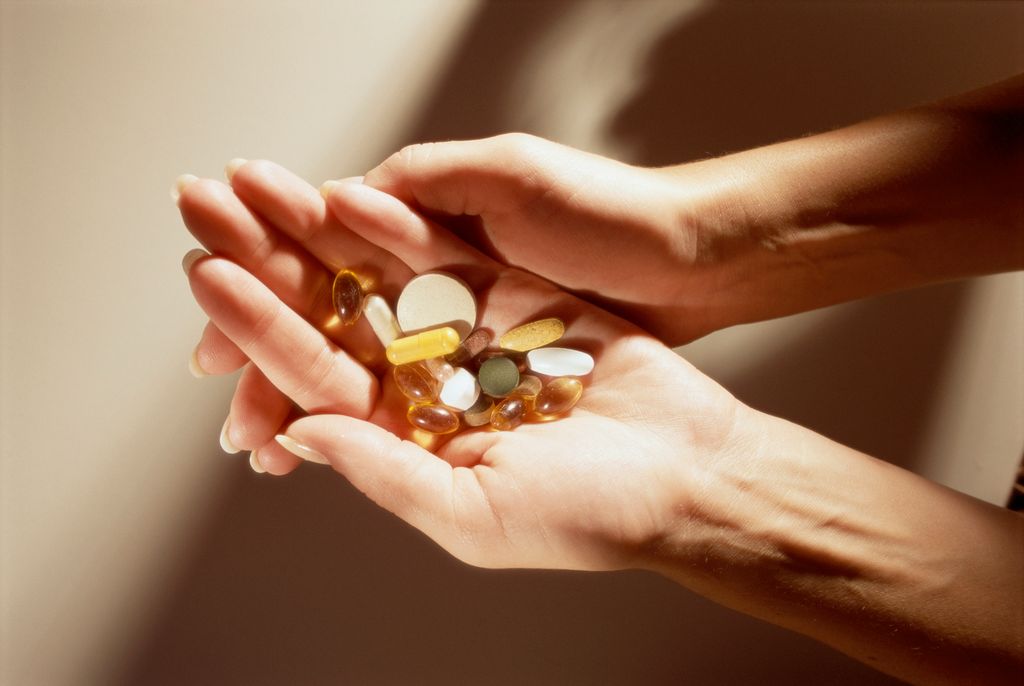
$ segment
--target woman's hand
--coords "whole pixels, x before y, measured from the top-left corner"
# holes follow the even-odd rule
[[[739,404],[729,394],[646,333],[532,275],[498,264],[388,195],[356,183],[333,186],[328,201],[345,226],[326,218],[320,198],[305,191],[301,204],[281,192],[286,172],[263,162],[241,166],[232,179],[236,192],[264,218],[256,223],[272,236],[257,241],[239,238],[252,217],[239,209],[218,231],[224,242],[203,241],[219,255],[192,260],[188,271],[193,293],[218,330],[230,339],[272,385],[310,415],[268,430],[281,415],[265,416],[257,396],[233,404],[231,423],[265,427],[255,440],[262,463],[274,432],[285,431],[284,443],[304,457],[328,462],[379,504],[421,529],[455,555],[476,565],[605,569],[635,566],[690,496],[699,466],[728,450]],[[567,417],[506,432],[472,429],[426,445],[404,418],[407,406],[383,364],[361,347],[369,327],[361,320],[349,331],[327,331],[317,326],[327,274],[344,265],[368,279],[391,301],[411,275],[436,268],[454,272],[471,284],[480,304],[480,324],[499,333],[542,316],[558,316],[567,323],[565,344],[591,352],[597,362],[579,403]],[[196,206],[234,206],[228,189],[214,181],[191,183],[182,193],[183,212],[194,226]],[[261,256],[241,267],[245,241]],[[306,209],[302,216],[280,210],[297,204]]]
[[[413,274],[406,265],[342,227],[326,210],[318,191],[290,172],[271,162],[236,160],[227,167],[234,188],[214,180],[183,176],[178,183],[180,213],[190,231],[213,254],[230,259],[271,290],[287,309],[307,321],[361,370],[363,366],[378,372],[386,366],[381,346],[365,321],[347,329],[338,326],[330,295],[333,273],[343,265],[354,265],[375,289],[391,298]],[[222,447],[232,453],[241,449],[255,451],[250,461],[257,470],[284,475],[301,462],[273,440],[275,433],[298,413],[289,397],[282,394],[260,366],[248,364],[248,356],[211,321],[194,351],[192,365],[201,374],[225,374],[244,366],[221,437]],[[367,375],[363,380],[368,390],[377,384]],[[195,252],[186,257],[186,270],[196,256]]]
[[[662,170],[635,167],[524,134],[507,134],[484,140],[420,144],[406,147],[366,174],[364,184],[394,196],[434,218],[500,262],[530,271],[635,323],[673,346],[716,330],[722,324],[709,318],[708,307],[715,287],[718,240],[709,237],[725,234],[723,208],[710,202],[717,188],[699,183],[682,183],[677,176]]]
[[[1024,180],[1024,140],[1020,125],[1024,75],[977,91],[830,132],[708,160],[660,169],[637,168],[520,133],[474,141],[431,143],[406,147],[366,174],[364,184],[391,194],[435,218],[497,260],[533,272],[637,324],[672,346],[722,328],[791,314],[875,294],[947,280],[1024,268],[1024,214],[1019,190]]]
[[[910,681],[1012,683],[1023,661],[1018,590],[1024,520],[784,422],[748,409],[648,334],[530,274],[495,262],[386,194],[356,182],[328,186],[329,214],[310,187],[269,163],[249,163],[236,172],[232,183],[253,214],[216,182],[191,183],[182,193],[183,213],[217,204],[234,210],[221,214],[220,239],[192,227],[219,256],[187,260],[192,290],[221,337],[251,361],[232,406],[232,423],[240,417],[268,470],[283,474],[303,459],[328,463],[373,500],[423,531],[460,559],[481,566],[595,569],[650,568],[724,604],[814,637],[868,663]],[[405,421],[406,404],[374,349],[365,348],[366,322],[340,332],[319,321],[325,281],[341,265],[365,274],[390,301],[411,274],[437,268],[453,271],[471,283],[481,304],[480,324],[499,332],[541,316],[559,316],[567,322],[566,344],[592,352],[597,363],[579,403],[566,418],[503,432],[476,429],[426,442]],[[291,422],[290,400],[310,414]],[[260,382],[244,387],[250,369]],[[269,232],[258,241],[255,224]]]

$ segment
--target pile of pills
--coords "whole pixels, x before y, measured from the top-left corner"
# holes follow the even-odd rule
[[[491,347],[493,336],[489,330],[476,327],[477,314],[476,299],[471,289],[457,277],[440,271],[416,275],[403,289],[394,312],[380,294],[365,294],[358,276],[348,269],[337,273],[332,288],[333,305],[342,325],[353,325],[363,314],[383,346],[398,388],[410,402],[406,417],[413,426],[434,434],[449,434],[463,426],[510,430],[529,420],[547,421],[570,410],[581,397],[583,386],[579,378],[588,375],[594,367],[594,359],[583,351],[549,346],[564,335],[564,322],[554,317],[522,324],[499,337],[497,349]]]

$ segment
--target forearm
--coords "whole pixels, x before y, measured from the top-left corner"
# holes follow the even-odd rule
[[[916,683],[1012,683],[1024,668],[1024,596],[1019,582],[1024,565],[1024,517],[955,492],[784,421],[744,408],[732,448],[702,467],[702,488],[677,515],[653,549],[651,566],[683,584],[726,605],[813,637],[879,669]]]
[[[879,293],[947,280],[1023,268],[1024,258],[1024,76],[953,99],[875,119],[840,130],[667,170],[685,186],[683,230],[702,227],[697,261],[708,295],[705,314],[709,329],[785,315]],[[695,204],[692,188],[711,187]],[[687,213],[696,206],[701,216],[696,220]]]

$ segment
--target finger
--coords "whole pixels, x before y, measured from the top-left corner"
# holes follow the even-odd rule
[[[337,217],[344,217],[347,224],[352,230],[396,256],[416,273],[437,269],[458,269],[464,277],[467,270],[471,272],[491,271],[497,266],[492,260],[454,235],[414,211],[401,201],[383,192],[365,185],[328,182],[325,186],[328,207]]]
[[[226,374],[236,371],[247,363],[248,359],[240,349],[212,323],[208,322],[204,328],[202,335],[192,354],[192,365],[198,368],[199,375],[217,375]]]
[[[365,418],[374,406],[378,391],[377,380],[370,372],[288,307],[263,283],[234,263],[217,256],[198,259],[189,270],[189,278],[194,297],[217,327],[235,343],[277,388],[308,412],[339,412]]]
[[[520,134],[507,134],[479,140],[417,144],[405,147],[365,175],[364,184],[384,191],[414,206],[453,215],[478,215],[511,212],[521,208],[544,194],[551,185],[541,172],[541,160],[557,152],[560,146],[536,137]]]
[[[324,327],[333,320],[334,314],[330,299],[331,274],[320,263],[288,237],[262,221],[223,183],[210,179],[199,179],[182,188],[178,204],[184,221],[190,232],[213,253],[226,257],[256,276],[280,297],[283,302],[318,327]]]
[[[284,439],[278,438],[283,445],[305,459],[325,459],[357,488],[380,506],[392,512],[447,547],[452,526],[453,470],[449,464],[412,442],[401,440],[390,432],[374,424],[349,417],[333,415],[317,415],[298,419],[287,428]]]
[[[287,450],[274,440],[270,441],[254,451],[250,463],[255,471],[268,473],[275,476],[282,476],[290,473],[303,464],[304,461]]]
[[[387,291],[390,284],[392,293],[385,293],[391,297],[411,275],[392,255],[352,232],[332,214],[327,212],[324,200],[316,189],[290,171],[272,162],[264,160],[252,160],[236,168],[231,176],[231,184],[238,197],[282,232],[287,234],[334,273],[343,268],[352,269],[371,282],[370,287],[378,292]]]
[[[293,405],[290,399],[275,387],[256,365],[250,364],[244,368],[239,378],[231,404],[228,438],[232,445],[245,450],[253,450],[273,440],[274,436],[286,422],[292,410]]]

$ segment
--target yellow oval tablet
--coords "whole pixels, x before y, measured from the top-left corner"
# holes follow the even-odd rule
[[[499,341],[500,348],[521,352],[529,351],[547,345],[560,339],[563,335],[565,330],[564,323],[559,318],[548,318],[528,323],[515,328],[502,335]]]

